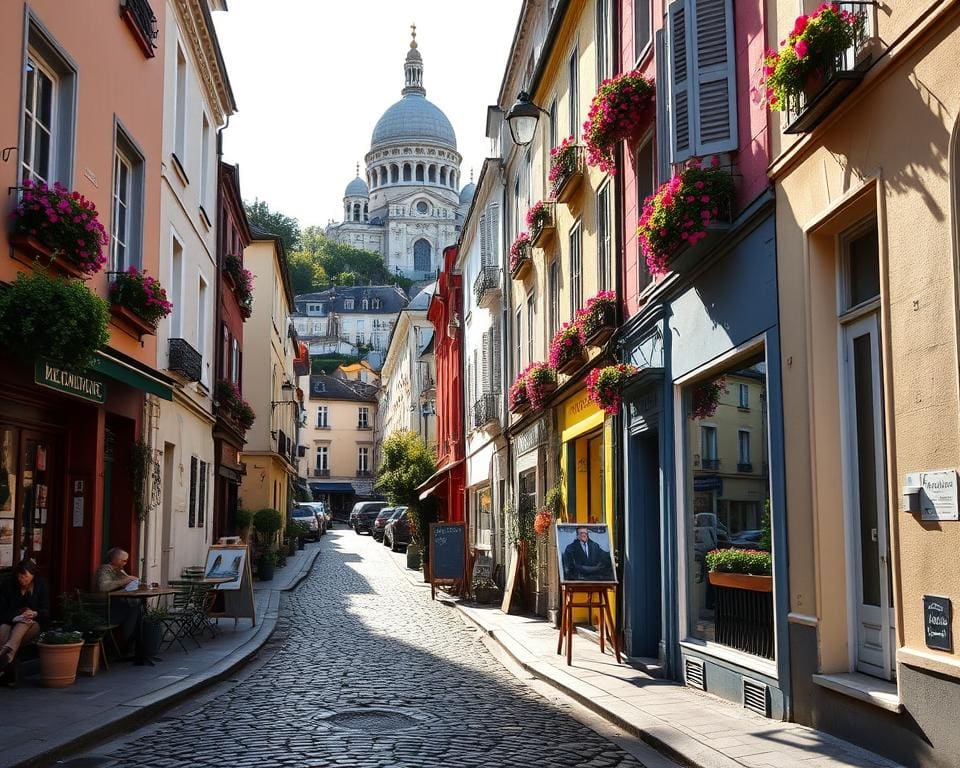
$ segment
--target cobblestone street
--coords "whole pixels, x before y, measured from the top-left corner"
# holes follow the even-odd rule
[[[322,541],[322,551],[308,579],[285,600],[275,638],[262,654],[263,660],[234,684],[221,686],[136,733],[65,763],[119,766],[370,766],[641,766],[637,759],[572,716],[569,704],[544,699],[500,664],[473,630],[452,609],[430,600],[428,590],[411,584],[390,558],[399,558],[371,539],[340,527]]]

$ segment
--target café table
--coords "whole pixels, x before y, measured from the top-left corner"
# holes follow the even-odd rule
[[[146,614],[147,603],[150,599],[175,594],[176,590],[166,586],[159,585],[147,587],[140,587],[135,590],[127,590],[121,589],[108,593],[111,599],[123,598],[137,600],[139,613],[138,620],[138,630],[136,655],[134,664],[140,666],[147,665],[154,666],[154,662],[160,659],[150,658],[144,655],[143,625]]]

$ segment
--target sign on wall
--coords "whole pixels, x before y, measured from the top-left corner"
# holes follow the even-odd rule
[[[952,608],[950,599],[946,597],[929,595],[923,595],[924,615],[924,634],[927,647],[939,650],[952,651]]]
[[[106,385],[101,379],[88,373],[81,373],[64,369],[44,358],[38,358],[35,363],[34,380],[36,384],[94,403],[103,404],[106,399]]]
[[[931,521],[944,520],[960,520],[960,512],[957,500],[957,474],[955,469],[909,473],[906,478],[907,485],[920,488],[920,504],[921,520]]]

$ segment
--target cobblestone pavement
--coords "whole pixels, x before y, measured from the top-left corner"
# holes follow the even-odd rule
[[[568,705],[543,698],[505,669],[484,645],[478,632],[465,624],[451,608],[430,600],[429,590],[413,585],[389,559],[395,556],[370,538],[339,528],[323,540],[323,549],[308,579],[285,599],[269,658],[232,685],[223,686],[135,734],[65,764],[140,767],[184,766],[349,766],[357,768],[435,766],[588,766],[592,768],[642,765],[637,759],[572,717]]]

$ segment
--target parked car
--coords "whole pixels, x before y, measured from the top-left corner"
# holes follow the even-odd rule
[[[325,535],[327,528],[327,522],[325,514],[325,505],[321,502],[300,502],[294,507],[294,512],[299,509],[309,510],[309,514],[313,515],[318,527],[319,536]]]
[[[385,533],[388,526],[399,518],[408,507],[403,506],[395,507],[391,515],[384,521],[383,530],[379,539],[385,546],[388,546]]]
[[[369,501],[357,503],[351,515],[353,521],[352,525],[356,533],[359,534],[363,531],[371,534],[373,523],[381,510],[388,505],[386,501]]]
[[[397,552],[411,542],[411,522],[408,508],[402,507],[402,511],[400,515],[388,522],[384,530],[384,542],[392,551]]]
[[[379,512],[370,525],[370,532],[375,541],[382,541],[384,525],[392,516],[395,510],[395,507],[384,507]]]
[[[306,505],[301,503],[296,505],[292,511],[291,516],[294,521],[307,524],[309,528],[309,532],[307,538],[312,541],[318,541],[321,535],[320,530],[320,524],[313,509]]]
[[[749,549],[757,549],[764,533],[763,529],[749,529],[742,530],[732,535],[730,542],[731,547]]]

